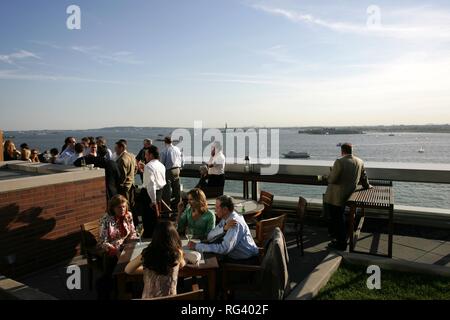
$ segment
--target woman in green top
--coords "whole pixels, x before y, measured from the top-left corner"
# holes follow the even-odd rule
[[[194,238],[201,239],[205,239],[210,231],[215,227],[215,216],[212,212],[208,210],[208,206],[205,194],[201,189],[195,188],[188,192],[188,205],[185,210],[182,201],[178,206],[178,232],[181,234],[185,233],[186,228],[190,228]]]

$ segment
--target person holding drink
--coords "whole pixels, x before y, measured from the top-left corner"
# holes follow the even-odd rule
[[[113,283],[112,274],[123,246],[127,242],[137,239],[137,237],[133,221],[132,213],[128,211],[128,201],[121,195],[116,195],[109,201],[107,213],[101,218],[100,223],[98,248],[100,252],[103,252],[104,262],[104,267],[103,274],[97,282],[97,290],[99,299],[108,299],[113,287]]]

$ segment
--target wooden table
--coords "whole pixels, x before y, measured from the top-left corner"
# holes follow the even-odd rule
[[[235,211],[240,214],[243,215],[246,221],[253,221],[257,217],[262,214],[264,208],[263,204],[253,200],[247,199],[237,198],[233,198],[233,202],[235,206]],[[215,208],[216,198],[212,199],[207,199],[209,211],[215,212]]]
[[[357,251],[354,249],[364,222],[366,208],[381,209],[388,211],[388,252],[387,257],[392,258],[393,236],[394,224],[393,220],[394,208],[394,201],[392,183],[390,185],[380,186],[375,186],[370,189],[357,189],[349,198],[346,205],[350,207],[348,233],[350,241],[350,252],[372,254],[367,252]],[[355,217],[357,208],[361,208],[361,219],[355,231]],[[383,256],[387,256],[380,254],[373,254],[371,255]]]
[[[125,268],[129,261],[130,261],[140,254],[144,248],[146,248],[151,241],[143,240],[141,244],[137,242],[133,242],[126,245],[121,253],[113,274],[117,281],[117,295],[118,299],[132,299],[131,295],[126,292],[126,284],[129,282],[143,282],[143,275],[129,275],[125,273]],[[206,276],[208,281],[208,293],[210,299],[214,299],[216,294],[216,273],[219,267],[218,261],[216,257],[207,255],[202,257],[202,260],[198,266],[188,265],[179,270],[179,277]],[[183,250],[187,250],[187,240],[182,240]]]

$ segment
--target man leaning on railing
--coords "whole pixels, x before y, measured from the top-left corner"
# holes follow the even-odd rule
[[[353,155],[352,144],[346,143],[341,146],[341,157],[335,161],[329,176],[325,177],[328,181],[328,186],[324,198],[324,209],[329,215],[331,219],[330,224],[330,230],[331,236],[335,239],[328,244],[328,248],[340,250],[346,250],[347,246],[347,229],[344,218],[345,204],[348,199],[355,190],[359,183],[365,188],[371,188],[367,176],[364,166],[364,162],[359,158]]]

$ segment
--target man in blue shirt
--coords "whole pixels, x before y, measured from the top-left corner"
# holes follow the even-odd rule
[[[258,256],[259,251],[254,241],[249,228],[242,215],[240,215],[234,211],[234,206],[233,199],[228,196],[224,195],[217,198],[215,209],[217,217],[221,219],[219,223],[208,235],[207,239],[209,240],[225,232],[226,232],[221,243],[211,244],[200,243],[196,244],[192,242],[188,243],[189,248],[201,252],[207,252],[224,255],[233,260],[246,260],[254,258]],[[231,220],[235,220],[236,225],[228,229]]]
[[[171,137],[167,137],[164,139],[165,143],[165,149],[161,152],[160,156],[161,162],[166,168],[166,185],[163,190],[163,194],[162,198],[167,204],[174,208],[177,206],[180,201],[180,171],[183,165],[183,158],[182,153],[179,148],[173,145]],[[171,199],[174,198],[174,204],[172,205]]]

